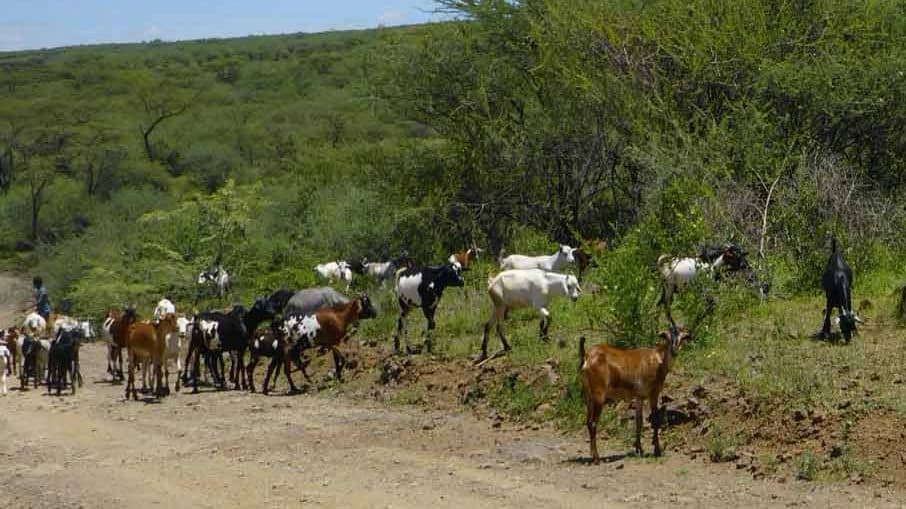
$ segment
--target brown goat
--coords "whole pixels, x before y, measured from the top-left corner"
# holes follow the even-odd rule
[[[687,334],[673,328],[669,331],[663,331],[659,334],[665,341],[654,347],[630,349],[623,349],[604,344],[595,345],[585,352],[585,338],[581,337],[579,343],[580,374],[583,386],[587,409],[586,423],[589,435],[592,461],[597,463],[599,459],[596,440],[598,420],[603,406],[607,400],[635,401],[635,448],[637,455],[642,456],[641,440],[642,408],[644,400],[648,399],[651,412],[649,416],[653,431],[654,456],[661,456],[658,433],[661,422],[659,410],[659,397],[673,359]]]
[[[594,240],[585,239],[580,243],[579,248],[575,251],[574,255],[579,275],[581,276],[589,266],[593,264],[595,256],[606,251],[608,246],[606,241],[602,239],[592,239]]]
[[[146,322],[134,323],[129,327],[125,345],[128,353],[129,369],[128,380],[125,391],[125,396],[128,400],[131,390],[132,398],[138,400],[134,382],[134,373],[136,365],[139,361],[149,360],[154,369],[154,376],[151,383],[155,386],[154,394],[159,397],[169,393],[168,375],[169,375],[165,360],[166,340],[168,335],[178,330],[175,313],[168,313],[156,323]]]
[[[285,319],[281,330],[289,340],[294,343],[290,353],[293,361],[302,370],[304,377],[309,378],[304,368],[308,360],[302,361],[301,366],[297,361],[304,351],[311,348],[318,347],[323,351],[330,350],[333,355],[336,377],[338,381],[342,380],[342,368],[346,363],[346,359],[336,347],[347,339],[352,325],[363,319],[374,318],[376,313],[368,296],[363,294],[359,297],[346,303],[318,310],[313,315],[292,315]]]
[[[6,341],[8,350],[9,350],[12,358],[12,366],[9,366],[8,369],[12,375],[18,375],[20,358],[19,337],[19,331],[17,327],[11,327],[4,331],[3,330],[2,339]]]
[[[449,263],[459,263],[460,267],[464,270],[468,268],[470,264],[478,259],[479,255],[483,250],[477,247],[473,247],[466,250],[451,254],[448,260]]]

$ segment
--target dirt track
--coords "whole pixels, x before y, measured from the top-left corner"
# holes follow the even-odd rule
[[[668,450],[665,460],[625,458],[611,451],[614,461],[593,467],[576,460],[588,453],[586,444],[546,432],[496,428],[468,414],[450,414],[358,403],[344,398],[321,395],[271,396],[233,392],[180,393],[160,403],[123,402],[122,386],[105,382],[104,350],[98,345],[87,345],[81,355],[85,386],[74,396],[46,396],[44,390],[14,391],[0,401],[0,421],[5,435],[0,450],[0,507],[233,507],[251,505],[271,507],[313,506],[334,507],[600,507],[667,506],[709,507],[757,507],[803,505],[820,507],[897,506],[906,502],[895,493],[860,487],[756,481],[722,467],[693,462]],[[0,316],[7,325],[21,305],[21,282],[0,276]]]

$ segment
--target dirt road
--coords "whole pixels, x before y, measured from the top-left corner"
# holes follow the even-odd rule
[[[0,401],[0,424],[4,432],[0,452],[0,507],[171,507],[389,507],[626,507],[645,506],[728,507],[814,506],[819,507],[894,507],[906,501],[889,492],[842,485],[756,481],[722,467],[693,462],[668,450],[665,460],[622,458],[594,467],[575,461],[587,453],[586,444],[545,431],[497,428],[468,414],[444,414],[405,407],[378,406],[327,395],[269,396],[236,392],[180,393],[159,403],[123,402],[122,386],[105,382],[104,350],[98,345],[87,345],[81,355],[85,386],[74,396],[46,396],[44,390],[14,391]],[[21,299],[21,292],[8,290],[21,282],[0,277],[0,317],[8,318]]]

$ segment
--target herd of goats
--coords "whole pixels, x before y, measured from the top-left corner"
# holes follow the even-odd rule
[[[308,351],[332,352],[336,380],[341,381],[346,360],[340,349],[359,321],[377,315],[367,293],[350,298],[329,286],[294,291],[283,289],[256,299],[250,308],[238,305],[229,310],[200,312],[190,316],[179,314],[168,297],[156,304],[153,319],[140,321],[133,306],[108,311],[99,332],[107,347],[107,371],[115,382],[125,381],[125,398],[139,399],[135,379],[140,368],[143,388],[158,398],[169,394],[169,366],[176,363],[176,391],[190,383],[197,393],[200,378],[210,377],[216,387],[224,390],[228,379],[234,388],[255,392],[254,372],[262,356],[270,359],[261,389],[265,395],[275,386],[281,366],[292,392],[298,392],[291,373],[299,370],[310,384]],[[584,336],[579,342],[579,366],[587,407],[587,423],[593,461],[598,461],[596,436],[598,418],[606,399],[635,402],[635,451],[641,455],[642,402],[649,401],[655,456],[661,453],[657,435],[662,422],[659,395],[674,355],[690,333],[674,323],[669,311],[674,294],[699,275],[741,274],[765,293],[768,288],[757,283],[742,250],[733,243],[704,249],[698,257],[660,257],[656,265],[662,283],[659,303],[664,306],[670,327],[659,334],[665,340],[652,348],[622,349],[603,344],[586,349]],[[577,276],[557,271],[576,263],[579,276],[607,246],[603,241],[584,241],[579,248],[561,244],[554,254],[541,256],[509,255],[498,260],[502,271],[489,278],[487,290],[492,305],[490,316],[483,326],[481,351],[475,361],[479,365],[505,354],[510,348],[502,326],[510,308],[531,307],[540,313],[540,336],[546,340],[550,323],[549,302],[560,295],[576,300],[582,291]],[[353,272],[382,283],[394,282],[399,311],[394,341],[394,353],[431,352],[435,311],[446,287],[464,287],[463,272],[478,259],[481,250],[475,247],[451,255],[444,265],[416,267],[405,254],[387,262],[332,262],[316,266],[315,271],[326,280],[352,282]],[[46,319],[33,311],[21,325],[3,330],[0,339],[0,393],[7,394],[7,375],[19,375],[21,389],[46,383],[48,392],[55,388],[58,395],[69,384],[73,395],[83,382],[79,367],[79,347],[82,341],[96,337],[90,321],[52,314]],[[838,308],[837,324],[848,342],[860,321],[851,307],[852,274],[834,242],[822,279],[827,298],[821,337],[830,337],[832,308]],[[408,312],[419,307],[427,321],[423,347],[400,346]],[[198,280],[223,297],[229,290],[229,274],[220,266],[200,274]],[[489,357],[487,353],[488,333],[495,325],[502,349]],[[223,353],[230,353],[230,372],[225,374]],[[123,369],[123,353],[128,362],[127,377]]]

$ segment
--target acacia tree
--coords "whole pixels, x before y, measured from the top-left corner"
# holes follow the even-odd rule
[[[157,79],[146,71],[134,73],[130,78],[131,84],[134,90],[142,110],[142,120],[138,125],[147,159],[154,161],[155,157],[151,137],[157,128],[165,121],[183,114],[192,106],[201,93],[201,89],[193,90],[175,86],[165,79]]]
[[[67,170],[69,165],[69,159],[66,152],[71,133],[65,131],[41,130],[28,142],[17,145],[17,150],[20,155],[17,167],[17,179],[22,180],[28,189],[30,202],[31,220],[30,237],[32,241],[37,241],[39,237],[39,219],[40,213],[47,200],[46,191],[56,178]]]

